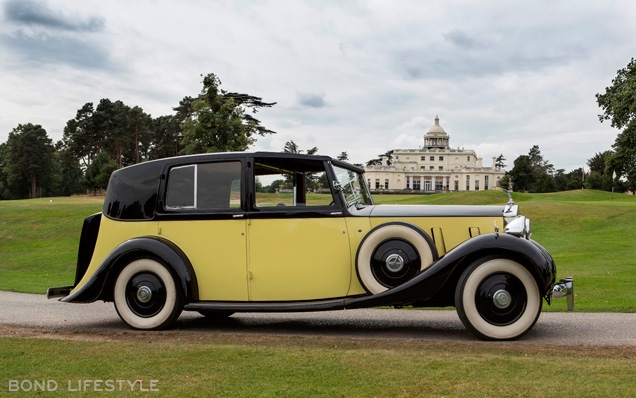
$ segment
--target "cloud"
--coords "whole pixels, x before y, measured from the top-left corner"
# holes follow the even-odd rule
[[[4,11],[7,22],[32,26],[39,26],[56,30],[80,32],[98,32],[103,30],[105,25],[105,18],[93,16],[88,18],[74,17],[69,17],[62,14],[51,9],[46,2],[42,1],[26,0],[9,0],[4,5]]]
[[[27,61],[30,66],[37,64],[43,65],[58,64],[70,65],[82,68],[98,68],[111,67],[110,57],[107,44],[101,35],[105,30],[105,18],[97,16],[90,16],[84,17],[61,12],[52,9],[47,2],[30,0],[9,0],[4,5],[4,18],[5,26],[0,37],[0,44],[21,61]],[[15,62],[21,68],[25,67],[23,62]]]
[[[443,35],[444,39],[461,48],[471,50],[469,49],[481,48],[485,47],[485,43],[480,42],[466,32],[459,30],[453,30],[448,32]]]
[[[323,108],[327,106],[327,104],[325,101],[325,94],[298,93],[297,94],[298,100],[300,104],[304,107],[317,108]]]

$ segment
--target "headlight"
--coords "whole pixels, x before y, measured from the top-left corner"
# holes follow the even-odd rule
[[[518,216],[506,224],[505,229],[506,233],[522,237],[529,239],[531,238],[530,225],[530,220],[523,216]]]

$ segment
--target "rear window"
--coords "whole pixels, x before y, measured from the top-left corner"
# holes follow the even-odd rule
[[[205,163],[173,167],[169,172],[166,195],[166,208],[171,209],[223,209],[240,208],[241,192],[241,161]]]

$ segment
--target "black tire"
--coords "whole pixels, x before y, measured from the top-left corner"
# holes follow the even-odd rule
[[[216,320],[220,319],[224,319],[234,314],[235,313],[231,311],[215,310],[199,310],[198,312],[202,315],[209,319]]]
[[[524,266],[510,259],[489,257],[477,261],[472,264],[463,272],[456,287],[455,302],[457,312],[464,326],[475,335],[485,340],[511,340],[519,338],[529,331],[535,324],[540,314],[542,306],[542,299],[536,280]]]
[[[411,279],[417,274],[430,266],[437,257],[437,252],[429,236],[420,229],[409,224],[401,223],[389,223],[375,228],[367,234],[359,246],[356,258],[356,268],[359,279],[364,289],[373,294],[380,293],[394,287],[398,286]]]
[[[167,328],[177,319],[183,308],[183,300],[177,284],[169,270],[162,264],[154,260],[145,258],[133,261],[125,266],[118,275],[113,294],[116,311],[124,322],[132,328],[144,330],[153,330]]]

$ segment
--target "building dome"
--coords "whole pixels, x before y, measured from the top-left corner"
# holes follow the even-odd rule
[[[444,129],[444,128],[440,126],[439,122],[439,118],[437,115],[435,119],[435,124],[428,130],[427,135],[432,133],[436,133],[447,134]]]
[[[439,125],[439,118],[440,117],[436,116],[435,121],[435,125],[431,127],[424,137],[424,149],[445,149],[449,147],[449,138],[450,138],[443,128]]]

